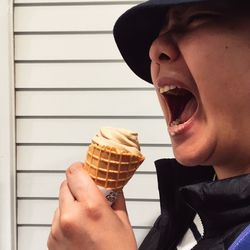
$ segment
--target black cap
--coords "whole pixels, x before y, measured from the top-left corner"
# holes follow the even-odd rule
[[[196,2],[203,2],[206,0],[150,0],[140,4],[128,10],[123,14],[119,18],[116,22],[114,28],[113,32],[116,43],[119,49],[121,54],[125,61],[135,74],[144,80],[148,82],[152,83],[150,72],[150,65],[149,50],[151,45],[154,40],[158,35],[164,21],[168,7],[175,5]]]

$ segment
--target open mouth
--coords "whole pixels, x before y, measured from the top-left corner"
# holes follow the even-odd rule
[[[164,86],[166,87],[160,89],[161,96],[162,95],[165,99],[167,104],[168,104],[171,115],[171,117],[169,123],[169,127],[178,125],[183,124],[189,120],[195,113],[198,107],[198,104],[196,99],[194,95],[189,91],[183,88],[181,88],[174,86]]]

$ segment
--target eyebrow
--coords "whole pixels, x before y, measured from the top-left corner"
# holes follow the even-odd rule
[[[227,4],[225,4],[225,1],[220,1],[218,2],[213,2],[212,4],[208,2],[202,3],[196,3],[186,4],[174,6],[170,8],[169,9],[166,14],[165,25],[163,26],[167,27],[167,31],[182,21],[184,16],[196,11],[208,11],[221,12],[221,13],[232,9],[233,4],[228,4],[234,1],[227,1]]]
[[[181,22],[183,15],[186,11],[187,6],[186,5],[182,5],[180,6],[176,6],[172,7],[168,10],[166,14],[165,21],[164,25],[167,29],[168,30],[175,26],[177,24]]]

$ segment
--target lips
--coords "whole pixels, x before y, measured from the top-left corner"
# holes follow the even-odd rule
[[[169,128],[171,135],[174,135],[181,132],[185,127],[185,125],[189,122],[196,112],[198,108],[198,103],[196,98],[194,94],[189,90],[188,89],[177,86],[171,85],[166,85],[162,87],[160,87],[160,93],[165,100],[167,105],[168,105],[170,113]]]

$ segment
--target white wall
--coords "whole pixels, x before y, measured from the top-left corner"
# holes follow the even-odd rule
[[[61,182],[64,178],[64,171],[70,163],[85,159],[86,148],[92,136],[103,126],[125,127],[139,132],[139,136],[146,159],[141,167],[126,187],[125,192],[129,212],[139,245],[159,213],[159,207],[156,178],[153,161],[158,158],[172,155],[170,143],[155,93],[150,85],[137,78],[127,67],[123,61],[115,45],[112,34],[112,26],[119,15],[138,1],[107,1],[33,0],[16,0],[14,24],[15,34],[15,66],[16,88],[16,134],[17,156],[18,250],[45,250],[52,217],[57,204],[58,190]]]

